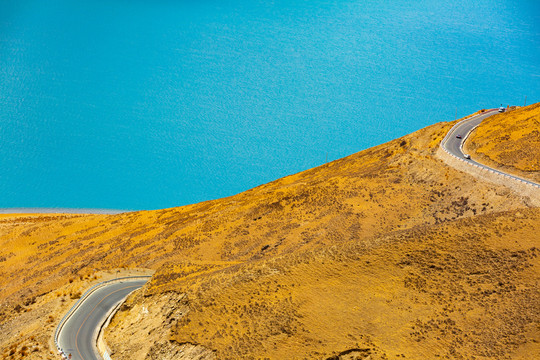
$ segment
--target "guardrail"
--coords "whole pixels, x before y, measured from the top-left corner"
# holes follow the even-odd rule
[[[540,189],[540,184],[535,183],[529,180],[523,179],[516,176],[507,174],[505,173],[489,167],[478,163],[466,160],[453,154],[447,149],[446,150],[445,144],[454,130],[464,122],[470,121],[478,116],[480,116],[495,110],[487,110],[484,114],[480,114],[467,119],[461,121],[454,125],[448,132],[441,142],[440,146],[447,154],[460,161],[464,163],[477,168],[509,179],[514,180],[533,187]],[[470,130],[463,138],[460,144],[460,149],[463,153],[463,145],[466,140],[469,136],[472,131],[478,127],[477,125]]]
[[[153,276],[147,275],[136,276],[124,277],[113,279],[101,282],[93,286],[84,293],[81,297],[70,309],[64,316],[60,321],[55,331],[54,338],[54,342],[57,349],[62,359],[68,359],[58,342],[58,338],[61,331],[67,321],[73,314],[90,295],[98,289],[111,283],[126,280],[131,280],[139,278],[150,278]]]

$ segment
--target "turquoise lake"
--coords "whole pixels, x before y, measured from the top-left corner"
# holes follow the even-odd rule
[[[355,153],[437,122],[452,120],[484,108],[540,102],[540,1],[434,0],[333,0],[253,0],[151,1],[105,0],[0,1],[0,208],[43,207],[121,209],[153,209],[177,206],[232,195],[264,183]]]

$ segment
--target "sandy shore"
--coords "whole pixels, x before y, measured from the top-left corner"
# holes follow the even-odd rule
[[[0,208],[0,214],[107,214],[111,215],[123,213],[134,211],[132,210],[104,209],[98,209],[76,208]]]

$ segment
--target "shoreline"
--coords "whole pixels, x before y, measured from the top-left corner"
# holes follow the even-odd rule
[[[15,214],[90,214],[109,215],[113,215],[130,212],[133,212],[134,210],[105,209],[79,208],[0,208],[0,214],[4,215]]]

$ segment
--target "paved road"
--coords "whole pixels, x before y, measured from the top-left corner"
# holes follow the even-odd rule
[[[131,292],[143,286],[147,280],[136,279],[138,280],[128,280],[120,282],[113,282],[94,291],[77,309],[70,318],[66,321],[59,334],[58,339],[58,343],[66,355],[72,354],[72,360],[96,360],[101,358],[98,354],[95,337],[98,329],[104,321],[109,311],[113,308]]]
[[[484,119],[497,113],[496,109],[488,111],[484,114],[475,116],[462,121],[452,128],[441,144],[443,148],[455,156],[472,165],[483,168],[492,172],[497,173],[508,178],[535,186],[540,188],[540,184],[500,171],[477,162],[472,159],[467,159],[461,148],[461,145],[468,135],[470,131],[481,123]],[[459,135],[463,138],[460,139],[455,136]]]

